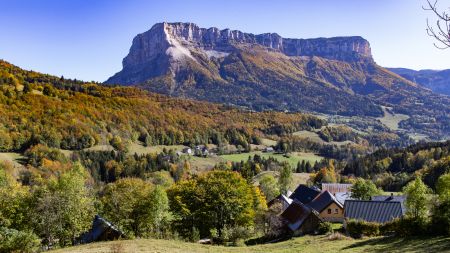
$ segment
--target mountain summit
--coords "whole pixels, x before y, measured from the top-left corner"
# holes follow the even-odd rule
[[[134,85],[155,92],[174,96],[242,106],[255,110],[275,110],[304,111],[351,116],[367,116],[380,117],[384,115],[381,106],[392,107],[392,112],[410,115],[409,122],[403,124],[423,129],[428,128],[441,119],[447,120],[445,113],[449,111],[449,99],[438,95],[377,65],[373,59],[369,42],[359,36],[309,39],[298,39],[284,38],[275,33],[268,33],[256,35],[228,29],[221,30],[217,28],[201,28],[192,23],[157,23],[148,31],[138,35],[134,39],[128,55],[123,59],[123,69],[107,80],[108,84]]]

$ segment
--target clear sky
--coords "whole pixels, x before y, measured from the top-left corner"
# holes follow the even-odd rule
[[[369,40],[375,60],[378,64],[388,67],[405,67],[415,69],[450,69],[450,49],[443,51],[433,47],[433,39],[426,35],[426,18],[435,19],[432,14],[421,9],[427,0],[224,0],[153,0],[0,0],[0,58],[24,68],[66,77],[87,80],[103,81],[121,69],[121,61],[127,54],[134,36],[147,30],[155,23],[164,21],[173,22],[178,21],[193,22],[203,27],[229,28],[254,33],[276,32],[284,37],[305,38],[359,35]],[[450,3],[446,0],[440,0],[440,7],[449,9]]]

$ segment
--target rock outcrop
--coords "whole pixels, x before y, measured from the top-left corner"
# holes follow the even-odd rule
[[[372,60],[371,50],[369,42],[361,37],[343,37],[308,39],[297,39],[283,38],[275,33],[268,33],[256,35],[235,30],[212,28],[201,28],[192,23],[157,23],[148,31],[138,35],[134,38],[129,54],[123,59],[123,71],[110,78],[106,83],[136,84],[149,78],[165,74],[171,63],[178,62],[185,58],[196,60],[192,55],[191,51],[202,52],[210,57],[225,56],[246,45],[258,45],[284,54],[288,56],[316,56],[333,60],[347,61]],[[136,76],[139,72],[143,76]]]

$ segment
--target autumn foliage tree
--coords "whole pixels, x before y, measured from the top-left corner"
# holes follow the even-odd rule
[[[239,174],[235,172],[217,170],[205,174],[185,181],[180,181],[169,189],[168,192],[171,208],[175,216],[175,226],[178,232],[185,237],[189,237],[194,228],[199,231],[201,237],[210,236],[212,230],[217,231],[219,238],[226,229],[232,227],[252,227],[259,211],[267,209],[265,199],[259,190],[249,183]]]

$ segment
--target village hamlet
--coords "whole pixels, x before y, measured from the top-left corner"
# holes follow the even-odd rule
[[[361,200],[352,198],[352,184],[322,184],[322,189],[301,184],[297,187],[293,193],[282,194],[267,203],[269,207],[280,205],[279,215],[282,221],[285,233],[292,236],[299,236],[307,234],[318,234],[325,223],[332,223],[343,224],[342,232],[347,234],[346,225],[350,222],[367,222],[381,225],[401,219],[406,214],[406,209],[404,204],[405,196],[392,194],[388,195],[376,195],[371,197],[371,200]]]

